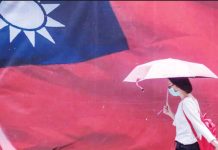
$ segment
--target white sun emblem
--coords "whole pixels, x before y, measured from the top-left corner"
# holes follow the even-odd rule
[[[51,42],[55,44],[55,42],[52,37],[47,30],[46,27],[64,27],[66,26],[48,16],[48,14],[58,7],[60,5],[58,4],[41,4],[40,2],[32,1],[3,1],[1,2],[0,3],[0,30],[5,27],[9,26],[10,39],[10,43],[16,38],[21,31],[23,31],[26,36],[31,43],[34,48],[35,46],[35,36],[36,32],[38,33],[47,39]]]

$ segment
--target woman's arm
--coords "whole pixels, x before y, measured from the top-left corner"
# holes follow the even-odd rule
[[[214,150],[218,150],[218,143],[217,139],[213,140],[212,140],[211,144],[217,149]]]
[[[197,106],[196,105],[195,101],[192,99],[188,99],[183,102],[183,110],[185,114],[190,121],[195,130],[198,134],[199,135],[204,136],[210,144],[213,140],[217,140],[216,139],[214,136],[206,126],[201,120],[199,111]]]

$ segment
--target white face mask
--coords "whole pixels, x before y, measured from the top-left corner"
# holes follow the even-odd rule
[[[179,96],[179,91],[175,91],[172,87],[168,89],[170,94],[173,96]]]

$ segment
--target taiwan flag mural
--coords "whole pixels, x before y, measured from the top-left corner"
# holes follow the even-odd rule
[[[35,64],[33,65],[60,64],[64,64],[82,62],[97,57],[128,49],[127,42],[116,18],[108,2],[63,2],[59,1],[49,2],[42,2],[28,1],[30,2],[20,1],[16,2],[12,1],[2,1],[0,7],[1,18],[0,22],[1,34],[2,39],[0,44],[2,52],[4,53],[0,59],[2,67],[7,66]]]
[[[214,1],[181,1],[177,2],[167,1],[162,2],[154,1],[145,2],[121,1],[0,1],[0,8],[0,144],[1,150],[156,150],[161,149],[165,150],[174,149],[175,130],[171,120],[160,112],[165,102],[167,87],[167,80],[163,79],[145,81],[140,85],[144,87],[143,93],[133,84],[123,82],[124,77],[137,65],[156,59],[173,58],[202,63],[218,74],[218,48],[217,44],[218,36],[218,3]],[[209,117],[218,125],[217,101],[218,97],[216,90],[218,86],[216,79],[191,79],[194,88],[193,93],[199,100],[203,112],[207,112]],[[176,111],[179,100],[169,96],[169,102],[173,110]]]

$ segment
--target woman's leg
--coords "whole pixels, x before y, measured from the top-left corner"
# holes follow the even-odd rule
[[[184,147],[184,145],[178,142],[176,142],[176,149],[174,150],[185,150]]]
[[[182,144],[178,142],[176,142],[176,150],[200,150],[199,146],[197,142],[193,144],[187,145]]]
[[[200,150],[199,145],[197,142],[193,144],[190,150]],[[187,150],[189,150],[188,148]]]

